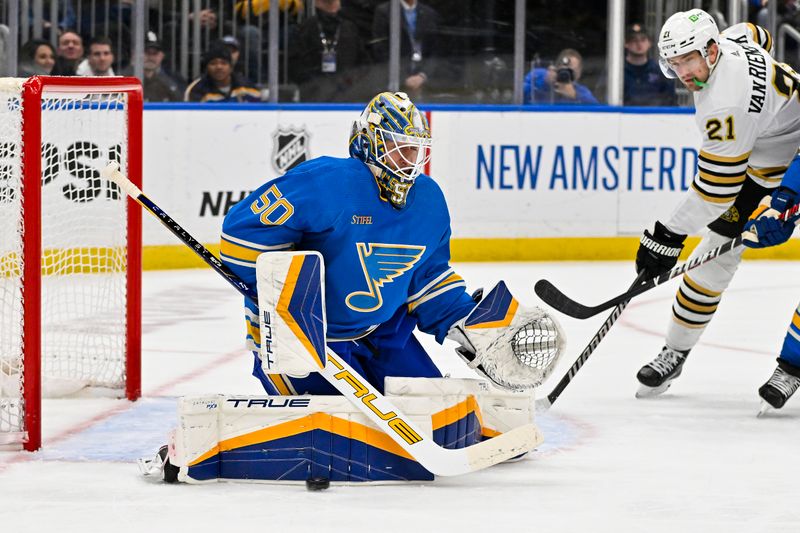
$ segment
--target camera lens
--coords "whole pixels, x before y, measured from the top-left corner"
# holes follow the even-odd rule
[[[573,81],[574,77],[572,69],[568,68],[558,68],[556,72],[556,81],[559,83],[570,83]]]

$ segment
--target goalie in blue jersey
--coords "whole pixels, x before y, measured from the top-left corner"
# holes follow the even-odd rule
[[[257,256],[276,251],[316,251],[322,255],[325,273],[323,283],[327,320],[327,346],[342,357],[378,389],[383,390],[385,376],[414,377],[442,377],[439,370],[413,334],[415,328],[434,336],[440,344],[448,337],[463,345],[459,352],[471,366],[502,387],[518,389],[537,386],[551,369],[565,342],[556,322],[541,309],[520,307],[501,281],[484,299],[492,301],[481,308],[466,291],[464,280],[450,267],[450,219],[444,195],[434,180],[422,172],[431,155],[431,134],[426,118],[404,93],[383,92],[371,100],[351,129],[348,158],[321,157],[302,163],[285,174],[265,184],[235,206],[224,219],[220,249],[222,261],[248,284],[255,287]],[[297,375],[265,373],[259,355],[261,337],[258,308],[247,302],[247,343],[256,355],[253,373],[270,394],[336,394],[335,388],[315,372]]]

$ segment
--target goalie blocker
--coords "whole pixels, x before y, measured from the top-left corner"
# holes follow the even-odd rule
[[[139,461],[144,473],[154,475],[162,471],[166,458],[170,480],[189,483],[203,483],[223,480],[274,481],[302,482],[311,478],[325,478],[335,482],[392,482],[433,480],[434,476],[374,425],[342,396],[212,396],[181,398],[178,407],[179,426],[171,435],[167,455]],[[533,392],[513,392],[496,389],[484,380],[434,378],[386,378],[386,395],[410,417],[413,422],[439,445],[451,449],[463,448],[533,421]],[[537,431],[537,444],[542,442],[541,433]]]
[[[262,371],[267,374],[287,374],[301,378],[325,367],[327,359],[325,346],[326,330],[324,295],[324,264],[321,254],[315,251],[293,252],[272,252],[259,255],[256,264],[260,335],[260,355]]]

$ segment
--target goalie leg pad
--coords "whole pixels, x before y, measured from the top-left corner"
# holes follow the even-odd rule
[[[462,439],[466,442],[476,442],[484,438],[493,437],[525,424],[534,423],[534,394],[533,390],[523,391],[512,391],[496,387],[486,380],[441,378],[437,379],[420,378],[388,377],[386,381],[386,395],[393,397],[441,397],[452,407],[434,414],[432,421],[434,440],[445,446]],[[470,433],[470,427],[477,433]],[[473,416],[475,420],[470,420],[468,416]]]
[[[178,481],[200,483],[222,480],[276,481],[303,481],[312,477],[323,477],[335,482],[387,482],[432,480],[433,476],[341,396],[232,397],[218,396],[183,398],[179,401],[179,425],[169,445],[170,463],[178,468]],[[407,378],[387,378],[387,396],[438,444],[450,448],[463,448],[505,429],[496,419],[497,407],[481,408],[476,392],[481,388],[475,380]],[[389,392],[390,388],[404,395],[395,397]],[[490,403],[498,404],[496,396]]]
[[[178,481],[200,483],[223,480],[240,481],[289,481],[300,482],[315,477],[347,482],[429,480],[434,478],[381,431],[376,428],[342,396],[286,396],[280,397],[212,396],[181,399],[179,403],[179,423],[170,452],[170,462],[178,468]]]

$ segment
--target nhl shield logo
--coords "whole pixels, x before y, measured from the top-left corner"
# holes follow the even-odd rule
[[[275,169],[280,173],[284,173],[304,161],[308,160],[308,146],[309,134],[303,129],[299,129],[289,128],[288,130],[278,129],[273,136],[273,152],[272,163]]]

